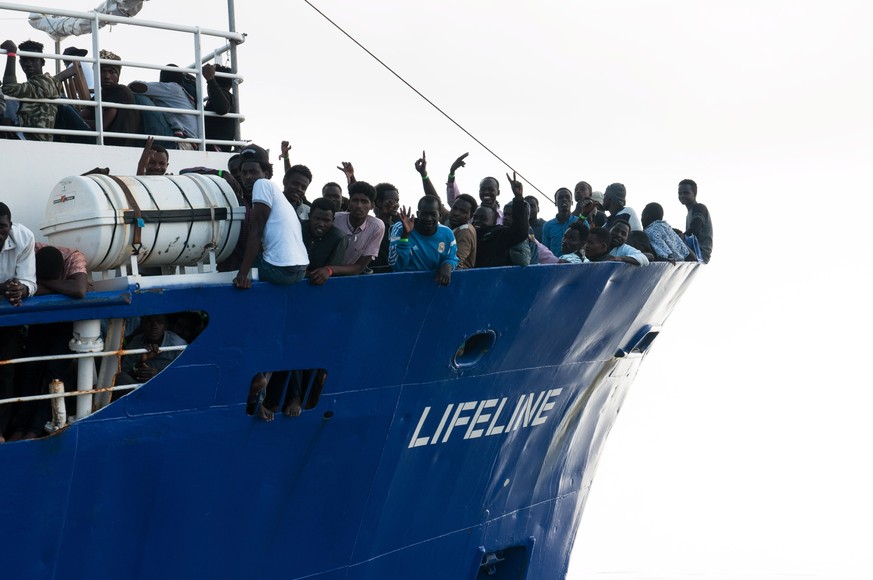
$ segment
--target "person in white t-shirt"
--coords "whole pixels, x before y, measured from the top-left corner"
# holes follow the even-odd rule
[[[258,267],[259,280],[281,285],[291,285],[303,279],[308,261],[308,255],[302,237],[301,224],[294,208],[277,185],[269,181],[272,176],[272,169],[267,152],[257,145],[249,145],[240,152],[242,182],[245,189],[251,192],[252,208],[245,253],[238,273],[233,282],[234,286],[241,289],[251,288],[250,272],[253,267]]]

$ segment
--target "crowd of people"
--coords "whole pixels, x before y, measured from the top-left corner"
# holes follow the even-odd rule
[[[261,280],[279,284],[293,284],[307,277],[312,284],[323,284],[332,276],[387,272],[431,271],[440,285],[449,285],[452,273],[458,269],[537,264],[619,261],[642,267],[653,261],[709,261],[712,249],[712,222],[706,206],[696,201],[697,184],[689,179],[679,182],[678,199],[688,209],[685,230],[676,230],[665,221],[663,207],[657,203],[647,204],[640,215],[626,203],[626,186],[614,182],[602,193],[593,190],[587,182],[578,182],[575,193],[564,187],[555,192],[556,217],[547,221],[540,218],[537,198],[524,195],[523,186],[514,176],[506,175],[513,197],[502,209],[499,202],[500,182],[492,176],[480,180],[478,198],[460,192],[455,173],[465,166],[466,153],[458,158],[449,169],[444,203],[428,175],[425,153],[415,163],[424,190],[415,210],[399,204],[399,191],[390,183],[371,184],[357,179],[352,163],[344,162],[338,167],[346,177],[348,199],[336,182],[324,184],[321,197],[310,202],[305,196],[313,177],[307,166],[290,164],[287,141],[281,150],[285,166],[282,190],[271,180],[274,169],[264,148],[251,144],[232,157],[227,170],[241,183],[241,202],[250,212],[241,250],[219,268],[239,271],[233,283],[239,289],[251,288],[250,271],[256,266]]]
[[[161,137],[200,138],[198,115],[174,111],[141,110],[113,107],[112,103],[158,107],[179,110],[197,111],[197,84],[193,76],[180,70],[161,70],[158,82],[134,81],[126,85],[119,82],[122,66],[109,63],[122,59],[111,51],[101,50],[99,56],[104,61],[99,68],[99,87],[102,104],[102,127],[105,132],[156,136],[164,148],[193,148],[193,144],[171,140],[161,141]],[[16,99],[54,99],[75,96],[62,94],[62,86],[45,70],[45,59],[31,56],[17,56],[18,49],[31,53],[43,53],[43,44],[30,40],[17,44],[7,39],[0,46],[5,52],[5,66],[0,97],[0,125],[38,129],[60,129],[72,131],[93,131],[97,125],[94,107],[42,102],[20,101]],[[236,139],[237,119],[225,116],[234,110],[233,79],[223,75],[231,72],[230,68],[220,65],[207,64],[202,66],[202,76],[206,83],[204,110],[218,115],[204,117],[205,139],[228,141]],[[57,139],[80,143],[95,143],[95,137],[73,133],[60,135],[12,130],[1,134],[7,138],[49,141]],[[142,139],[126,136],[108,136],[103,140],[106,145],[142,147]],[[95,89],[92,68],[84,65],[81,69],[91,95]],[[83,58],[89,53],[86,49],[68,47],[63,54],[68,57]],[[209,147],[214,150],[231,151],[228,144],[216,144]],[[16,77],[16,59],[25,76],[22,81]],[[67,67],[73,66],[74,60],[67,60]],[[167,67],[179,68],[171,63]]]
[[[628,203],[625,185],[613,182],[601,194],[584,181],[554,192],[557,215],[550,220],[541,219],[538,199],[527,195],[515,174],[506,176],[512,197],[501,207],[500,179],[488,176],[480,180],[476,197],[462,191],[455,176],[466,166],[466,152],[451,163],[442,197],[429,175],[425,152],[414,164],[423,188],[416,208],[401,206],[399,189],[387,181],[374,185],[357,179],[352,162],[339,164],[346,186],[331,181],[322,186],[320,197],[306,198],[314,176],[305,165],[291,163],[289,142],[281,143],[282,187],[273,181],[274,169],[267,150],[253,143],[232,154],[226,168],[191,168],[178,171],[213,174],[225,179],[246,211],[238,242],[229,258],[218,264],[219,271],[236,273],[231,284],[243,290],[252,288],[252,270],[256,269],[259,280],[285,286],[303,281],[322,286],[332,277],[415,271],[430,271],[438,285],[449,285],[456,270],[493,267],[620,261],[639,268],[655,261],[710,261],[714,228],[707,207],[697,201],[697,183],[687,178],[678,183],[678,201],[687,208],[685,229],[676,229],[664,220],[664,208],[657,203],[648,203],[639,215]],[[58,293],[82,299],[90,287],[84,257],[79,250],[38,244],[27,226],[12,221],[11,208],[0,202],[0,294],[14,308],[33,295]],[[179,355],[164,348],[187,344],[203,326],[203,320],[191,312],[143,318],[127,341],[127,348],[145,348],[144,354],[125,356],[114,384],[145,383]],[[172,141],[161,143],[161,136],[198,137],[196,116],[103,106],[103,131],[148,135],[135,174],[160,176],[169,172]],[[194,109],[195,80],[178,71],[162,70],[159,82],[118,83],[122,67],[104,62],[100,68],[100,92],[104,103],[149,104],[176,109]],[[3,124],[34,128],[94,129],[94,108],[0,99]],[[65,354],[72,328],[69,323],[29,327],[0,327],[0,361],[26,354]],[[9,39],[0,45],[7,55],[1,94],[18,98],[58,98],[58,84],[44,71],[44,58],[18,57],[27,80],[18,83],[15,70],[18,47]],[[300,383],[307,377],[289,374],[272,377],[257,374],[251,383],[248,411],[271,420],[281,398],[270,394],[269,385],[284,381],[292,393],[282,410],[290,416],[301,412]],[[62,363],[27,365],[16,382],[14,365],[0,365],[0,399],[44,393],[49,382],[64,375]],[[45,400],[39,404],[0,405],[0,442],[40,436],[49,409]],[[234,108],[230,78],[215,75],[229,70],[205,64],[208,99],[205,108],[223,116]],[[236,119],[207,116],[206,138],[235,139]],[[38,132],[5,133],[8,137],[50,141],[54,136]],[[138,147],[141,141],[108,136],[106,144]],[[27,40],[19,48],[30,53],[42,53],[42,44]],[[102,61],[120,61],[112,52],[100,51]],[[65,54],[81,58],[87,51],[70,47]],[[323,382],[324,377],[314,370],[310,381]]]
[[[256,268],[261,281],[287,286],[306,279],[313,285],[324,285],[331,277],[411,271],[430,271],[438,285],[449,285],[454,271],[472,268],[620,261],[639,268],[655,261],[710,261],[714,228],[707,207],[697,201],[697,183],[687,178],[678,183],[678,201],[688,209],[684,231],[673,228],[664,219],[664,210],[657,202],[646,205],[640,215],[628,205],[625,185],[613,182],[601,194],[584,181],[555,192],[556,217],[548,221],[539,217],[539,200],[527,195],[514,174],[506,176],[513,197],[501,208],[499,179],[487,176],[479,182],[478,198],[461,192],[455,174],[466,166],[467,153],[455,159],[446,178],[445,203],[429,177],[425,152],[413,165],[420,176],[423,190],[416,209],[400,205],[399,189],[387,182],[374,185],[357,179],[353,165],[344,161],[338,168],[346,178],[346,191],[336,182],[325,183],[318,198],[306,199],[313,173],[303,164],[291,165],[289,143],[281,143],[284,172],[281,188],[272,180],[274,169],[266,149],[252,143],[230,157],[226,169],[192,168],[179,171],[216,174],[227,181],[246,213],[238,242],[229,258],[218,264],[219,271],[236,272],[232,285],[240,289],[252,288],[252,270]],[[13,221],[10,208],[0,202],[0,289],[7,303],[16,307],[32,295],[59,293],[76,298],[84,297],[89,285],[84,256],[74,248],[58,248],[37,243],[28,227]],[[187,331],[172,332],[178,323],[191,327],[184,312],[178,318],[145,317],[128,344],[128,348],[146,348],[146,354],[126,356],[115,384],[131,384],[147,381],[179,355],[160,348],[185,344]],[[67,351],[68,324],[39,326],[23,334],[18,327],[0,327],[0,361],[22,353],[57,354]],[[44,405],[22,405],[13,416],[10,405],[0,405],[0,440],[38,436],[48,408]],[[27,388],[16,390],[13,365],[0,366],[0,398],[38,394],[59,371],[50,364],[25,372]],[[169,151],[148,138],[137,168],[138,175],[165,175],[170,165]],[[269,377],[255,376],[249,402],[258,402],[257,415],[265,419],[272,418],[277,398],[268,394]],[[300,412],[299,395],[282,409],[291,416]]]

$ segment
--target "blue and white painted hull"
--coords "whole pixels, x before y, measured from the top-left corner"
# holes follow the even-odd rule
[[[7,528],[0,555],[9,578],[252,578],[385,579],[563,578],[601,448],[646,351],[699,266],[657,263],[643,269],[618,263],[457,271],[449,288],[436,286],[429,274],[393,274],[330,279],[324,287],[257,284],[249,292],[232,288],[229,275],[162,285],[162,278],[77,300],[56,296],[30,298],[20,309],[0,305],[0,326],[77,319],[106,319],[191,310],[208,312],[210,325],[171,366],[138,390],[47,438],[0,445],[2,516]],[[326,368],[328,376],[317,405],[296,417],[278,416],[270,423],[245,414],[250,378],[259,371]],[[484,334],[495,338],[476,363],[457,366],[452,357],[468,337]]]

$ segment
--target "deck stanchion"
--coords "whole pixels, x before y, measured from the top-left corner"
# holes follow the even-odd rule
[[[84,320],[74,322],[73,337],[69,344],[70,350],[76,353],[88,353],[101,352],[104,348],[103,341],[100,335],[100,320]],[[78,370],[77,391],[89,391],[93,389],[94,383],[94,357],[84,357],[78,360]],[[77,397],[76,420],[83,418],[92,412],[92,395],[82,395]]]

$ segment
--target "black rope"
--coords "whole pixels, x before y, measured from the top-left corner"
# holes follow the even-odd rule
[[[428,98],[353,37],[344,29],[326,15],[308,0],[304,0],[307,4],[363,50],[386,69],[462,131],[507,167],[515,173],[517,177],[522,179],[537,191],[540,195],[554,203],[554,201],[490,148],[477,138],[459,123]]]

